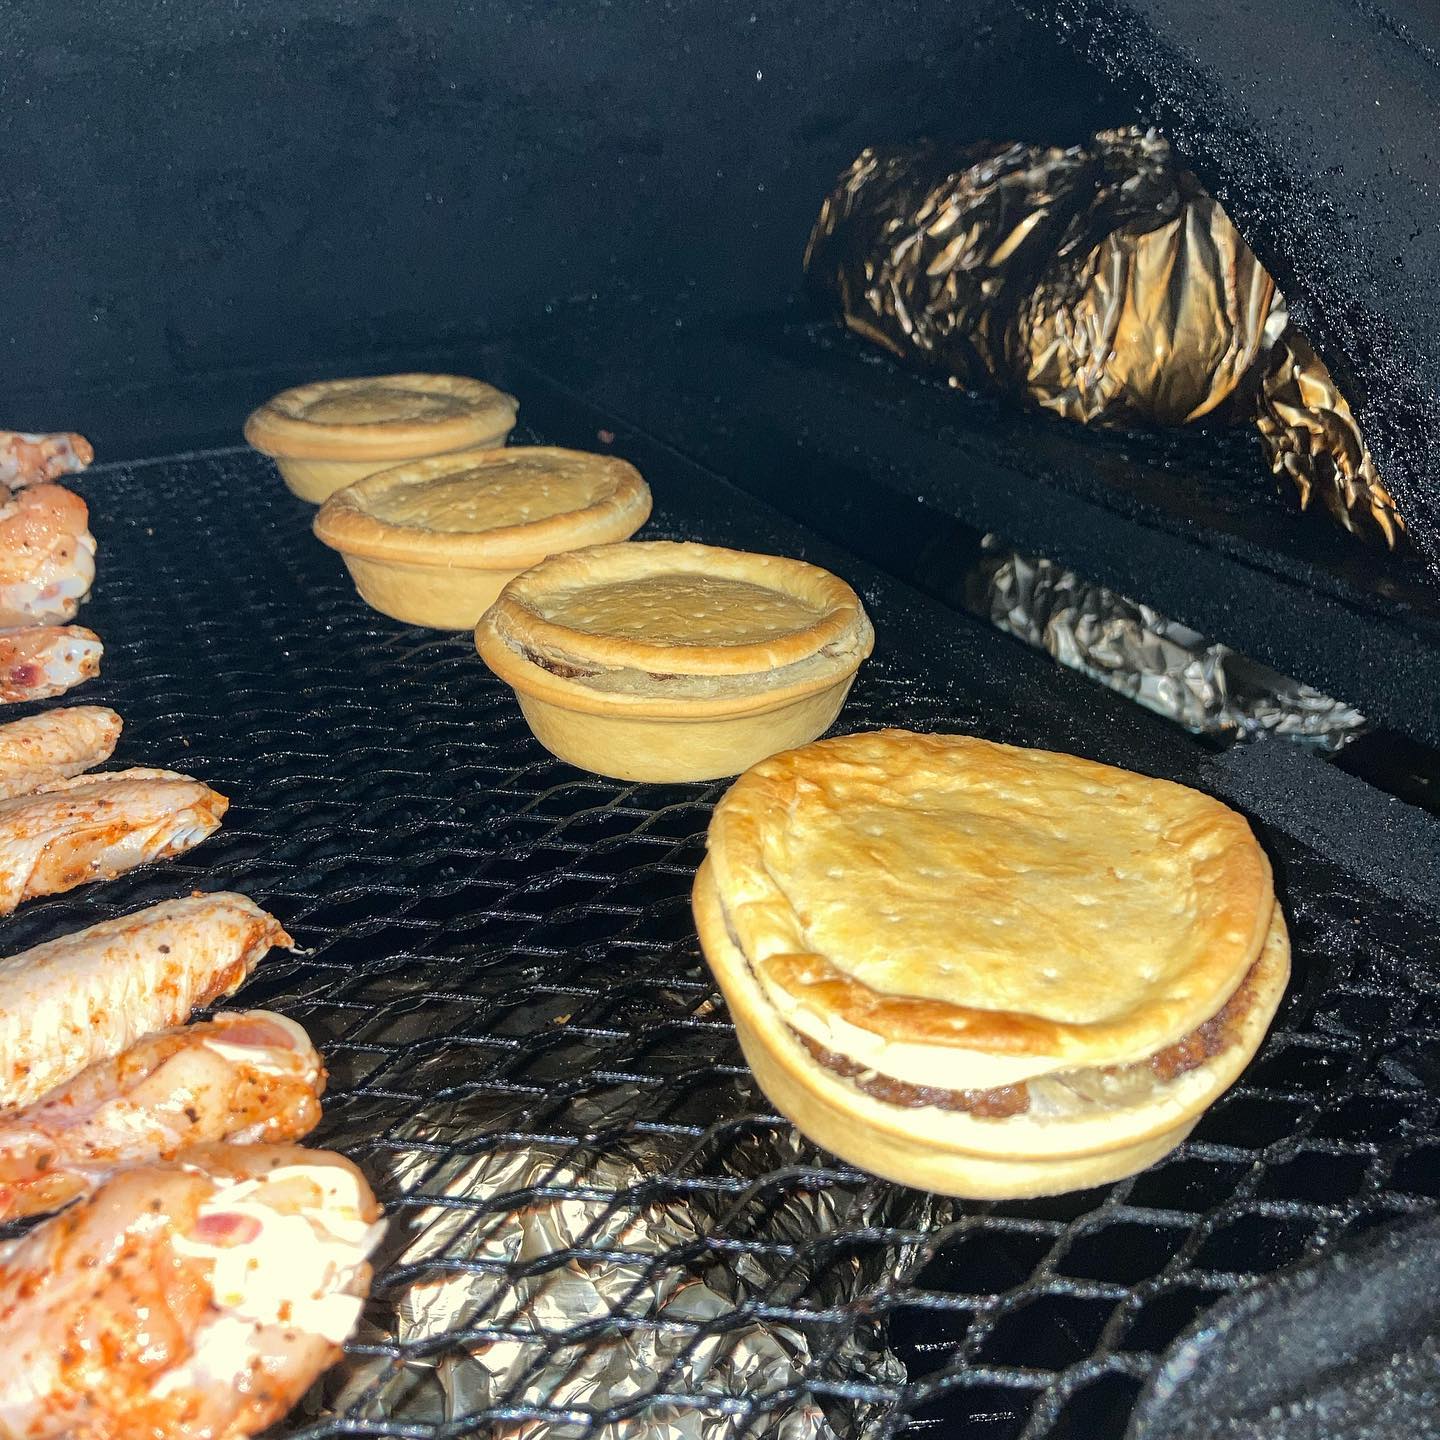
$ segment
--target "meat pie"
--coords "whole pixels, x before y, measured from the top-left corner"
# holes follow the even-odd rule
[[[770,758],[741,776],[716,809],[693,899],[703,949],[730,1007],[750,1067],[771,1101],[812,1139],[869,1171],[913,1185],[976,1198],[1021,1197],[1081,1188],[1130,1175],[1172,1150],[1241,1072],[1262,1041],[1289,979],[1289,945],[1267,858],[1242,816],[1194,790],[1067,756],[966,738],[885,731],[822,742]]]

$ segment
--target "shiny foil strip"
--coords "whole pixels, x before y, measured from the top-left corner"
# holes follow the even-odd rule
[[[358,1346],[401,1346],[406,1357],[351,1355],[331,1376],[311,1405],[362,1419],[441,1425],[489,1411],[483,1433],[525,1440],[718,1440],[741,1435],[813,1440],[869,1435],[880,1420],[880,1405],[811,1397],[809,1379],[896,1387],[906,1378],[872,1322],[861,1318],[836,1343],[837,1326],[765,1319],[747,1309],[755,1303],[832,1310],[852,1303],[903,1258],[861,1261],[852,1256],[806,1280],[793,1256],[823,1249],[825,1236],[898,1223],[928,1227],[946,1202],[858,1179],[852,1184],[788,1184],[768,1192],[757,1221],[737,1221],[736,1187],[706,1182],[763,1177],[816,1159],[790,1127],[765,1126],[726,1148],[723,1166],[682,1189],[655,1180],[675,1175],[694,1139],[624,1127],[611,1143],[499,1141],[483,1151],[436,1160],[429,1147],[475,1146],[476,1119],[461,1103],[430,1107],[412,1128],[418,1148],[397,1161],[390,1188],[411,1198],[395,1212],[404,1247],[386,1260],[408,1278],[367,1313]],[[614,1135],[642,1098],[633,1089],[594,1105],[595,1133]]]
[[[964,387],[1003,394],[1084,424],[1179,425],[1210,415],[1256,421],[1273,471],[1291,477],[1304,507],[1315,494],[1345,528],[1394,543],[1404,525],[1376,470],[1353,416],[1319,357],[1289,323],[1284,299],[1219,204],[1176,164],[1167,142],[1153,131],[1126,128],[1097,133],[1089,145],[1064,148],[989,142],[963,148],[926,143],[862,151],[823,205],[804,258],[810,281],[855,331],[903,359],[941,372]]]
[[[1241,655],[1135,601],[1087,581],[1048,560],[1005,550],[986,540],[995,553],[980,566],[971,603],[998,628],[1195,733],[1246,742],[1271,733],[1327,751],[1337,751],[1367,727],[1365,717],[1358,710]]]
[[[1347,529],[1356,530],[1356,516],[1367,516],[1392,548],[1404,526],[1392,499],[1385,490],[1347,402],[1335,386],[1328,371],[1300,332],[1288,328],[1270,354],[1258,397],[1257,424],[1274,473],[1287,475],[1297,487],[1303,509],[1315,492],[1332,516]]]

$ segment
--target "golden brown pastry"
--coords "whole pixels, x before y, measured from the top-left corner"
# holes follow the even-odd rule
[[[813,739],[832,723],[873,640],[873,630],[856,593],[835,575],[803,562],[688,543],[644,542],[597,547],[553,557],[513,580],[476,627],[477,648],[488,666],[513,688],[534,735],[553,753],[587,770],[628,780],[699,780],[733,774],[771,753]]]
[[[716,808],[693,898],[700,938],[761,1089],[805,1134],[853,1163],[900,1182],[975,1198],[1021,1197],[1081,1188],[1132,1174],[1175,1147],[1242,1070],[1261,1042],[1289,978],[1288,940],[1266,857],[1240,814],[1185,787],[1071,757],[966,738],[884,731],[822,742],[765,760],[740,778]]]
[[[518,447],[435,457],[379,472],[330,496],[314,519],[317,538],[341,553],[362,597],[374,608],[401,621],[447,629],[471,629],[508,581],[551,554],[629,537],[645,522],[651,511],[651,493],[636,469],[618,458],[548,447]]]
[[[456,451],[490,448],[502,444],[513,427],[518,407],[514,397],[476,379],[451,375],[408,373],[315,382],[282,391],[252,413],[244,426],[247,443],[274,459],[288,488],[301,498],[318,504],[339,488],[406,460]]]

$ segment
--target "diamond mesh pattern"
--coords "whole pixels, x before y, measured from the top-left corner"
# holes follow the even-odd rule
[[[265,962],[239,999],[295,1015],[323,1048],[332,1076],[319,1142],[345,1150],[372,1175],[394,1219],[368,1319],[340,1381],[328,1380],[287,1432],[310,1436],[535,1433],[531,1421],[565,1422],[560,1435],[616,1434],[634,1416],[706,1421],[686,1433],[792,1433],[813,1404],[838,1434],[913,1428],[959,1436],[1116,1435],[1153,1356],[1210,1300],[1342,1234],[1440,1198],[1440,970],[1417,955],[1415,921],[1307,853],[1276,843],[1294,923],[1298,977],[1274,1035],[1246,1076],[1176,1156],[1130,1183],[1024,1205],[942,1205],[867,1179],[794,1138],[753,1088],[693,940],[687,894],[718,785],[639,786],[585,776],[546,755],[465,638],[405,629],[364,609],[335,557],[307,536],[308,514],[256,456],[229,452],[96,470],[85,482],[101,547],[99,591],[84,617],[107,641],[103,676],[75,697],[114,704],[128,720],[119,759],[189,769],[233,798],[223,832],[184,860],[27,907],[7,924],[7,950],[197,887],[241,889],[277,912],[303,949]],[[863,671],[842,723],[980,729],[994,736],[1065,743],[1069,701],[1104,704],[1078,681],[1054,674],[1047,709],[1003,714],[895,642]],[[375,1397],[479,1347],[519,1346],[506,1387],[436,1414],[385,1410]],[[696,1356],[752,1342],[757,1327],[804,1335],[789,1368],[741,1393],[708,1388]],[[393,1344],[396,1311],[455,1274],[472,1281],[474,1303],[444,1328]],[[599,1396],[560,1382],[619,1334],[664,1362]],[[556,1324],[549,1283],[623,1270],[632,1300]],[[694,494],[646,466],[661,502],[659,534],[701,533],[734,499]],[[635,1301],[681,1275],[734,1301],[699,1318]],[[533,1255],[505,1237],[560,1204],[581,1207],[563,1245]],[[1002,693],[1033,659],[954,618]],[[636,1216],[665,1212],[670,1249],[636,1249]],[[409,1251],[418,1227],[444,1223],[444,1245]],[[872,581],[866,596],[880,618],[892,590]],[[736,517],[725,539],[746,543],[749,521]],[[592,444],[593,429],[549,438]],[[880,1333],[905,1365],[885,1363]]]

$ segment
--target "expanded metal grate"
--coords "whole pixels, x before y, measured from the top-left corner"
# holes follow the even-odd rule
[[[410,630],[368,612],[265,461],[240,451],[98,468],[83,482],[101,547],[97,595],[82,618],[106,639],[104,675],[73,698],[111,703],[127,718],[118,760],[188,769],[233,798],[224,830],[184,860],[31,906],[6,923],[6,951],[193,888],[239,888],[275,911],[303,950],[269,958],[238,998],[299,1018],[324,1051],[332,1080],[316,1142],[344,1150],[370,1174],[393,1220],[364,1329],[285,1434],[432,1436],[473,1433],[612,1437],[653,1425],[672,1435],[851,1435],[921,1428],[958,1436],[1117,1435],[1152,1359],[1207,1303],[1345,1233],[1440,1200],[1440,971],[1419,919],[1307,852],[1270,836],[1293,924],[1297,976],[1274,1034],[1245,1077],[1174,1158],[1127,1183],[1043,1202],[963,1205],[876,1183],[797,1139],[752,1086],[693,937],[687,898],[710,810],[724,785],[634,785],[587,776],[546,755],[464,637]],[[1188,741],[961,617],[928,607],[666,452],[633,441],[657,499],[656,533],[785,550],[836,564],[861,585],[881,634],[840,725],[957,729],[1084,750],[1150,770],[1198,764]],[[545,439],[596,446],[596,418],[551,401]]]

